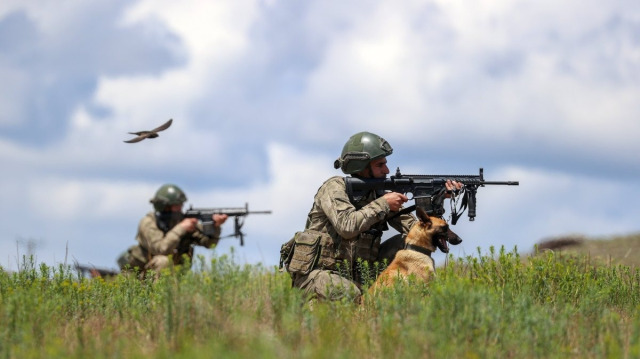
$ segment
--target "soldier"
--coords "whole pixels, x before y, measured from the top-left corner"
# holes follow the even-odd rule
[[[307,219],[305,230],[296,234],[294,247],[287,270],[292,274],[293,286],[301,289],[310,298],[337,300],[343,298],[348,298],[358,301],[361,296],[361,287],[367,279],[374,279],[376,274],[373,263],[382,259],[379,255],[383,231],[387,230],[389,225],[401,233],[386,241],[383,245],[388,243],[392,253],[384,256],[388,261],[392,258],[416,219],[412,214],[396,215],[408,199],[404,194],[392,192],[381,194],[372,191],[367,195],[352,200],[347,192],[344,177],[334,176],[325,181],[318,190]],[[344,146],[340,157],[333,163],[336,169],[340,168],[345,174],[363,178],[385,178],[389,172],[386,157],[392,154],[393,150],[389,143],[379,136],[369,132],[360,132],[350,137]],[[447,189],[461,188],[461,184],[454,182],[448,182]]]
[[[186,256],[190,261],[193,257],[194,246],[197,245],[209,248],[218,243],[222,225],[228,217],[226,214],[214,214],[212,218],[214,222],[214,233],[209,236],[204,234],[202,226],[196,218],[184,218],[182,208],[187,199],[185,194],[178,186],[171,184],[165,184],[159,188],[150,201],[155,209],[140,220],[136,237],[138,244],[131,247],[117,259],[121,270],[137,268],[142,271],[153,270],[157,273],[172,264],[183,264]]]

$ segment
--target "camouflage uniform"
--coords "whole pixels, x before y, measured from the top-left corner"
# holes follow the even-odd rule
[[[324,182],[315,196],[313,205],[308,217],[305,229],[326,233],[330,239],[324,241],[318,261],[307,275],[292,273],[293,286],[301,288],[307,296],[335,300],[346,296],[356,299],[361,296],[361,286],[364,280],[375,278],[376,273],[366,273],[363,263],[367,262],[368,268],[372,269],[374,261],[378,260],[378,252],[380,248],[381,237],[388,224],[399,232],[401,236],[406,235],[416,219],[410,213],[392,217],[397,212],[391,212],[386,200],[372,191],[368,195],[351,202],[347,193],[344,177],[336,176]]]
[[[184,230],[182,226],[175,224],[166,232],[159,227],[155,212],[150,212],[144,217],[140,221],[136,238],[138,245],[131,246],[129,249],[119,261],[121,268],[128,264],[131,267],[137,267],[144,270],[152,270],[159,271],[164,268],[168,267],[171,263],[176,264],[184,264],[184,254],[190,259],[192,259],[195,245],[203,246],[209,248],[218,243],[221,230],[220,227],[214,227],[214,232],[212,236],[208,236],[202,233],[202,225],[198,223],[196,231],[190,233]],[[172,262],[169,257],[171,255]]]

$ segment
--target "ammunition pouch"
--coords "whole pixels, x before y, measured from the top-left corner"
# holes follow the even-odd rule
[[[293,239],[293,247],[287,268],[290,273],[295,274],[307,275],[312,271],[318,262],[321,251],[321,244],[323,237],[329,237],[328,234],[311,230],[304,230],[306,231],[296,233]],[[286,242],[284,246],[285,246],[290,242]]]
[[[334,239],[327,234],[322,240],[321,245],[321,251],[318,266],[324,269],[335,271],[344,271],[345,260],[348,266],[352,266],[355,261],[359,258],[366,261],[374,262],[377,256],[380,245],[380,236],[376,234],[365,233],[361,233],[357,239],[350,240],[338,239]]]
[[[362,232],[356,240],[346,240],[339,238],[333,238],[327,233],[310,230],[306,230],[302,232],[297,232],[293,238],[281,246],[280,259],[280,268],[285,270],[292,274],[307,275],[314,269],[319,269],[342,272],[357,279],[360,275],[352,271],[356,269],[353,266],[357,258],[373,263],[377,258],[380,245],[380,231]]]

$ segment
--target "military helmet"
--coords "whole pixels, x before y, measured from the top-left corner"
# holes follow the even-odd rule
[[[353,174],[364,170],[372,160],[391,155],[393,150],[389,143],[381,137],[375,134],[368,132],[359,132],[349,138],[343,148],[341,156],[334,163],[334,168],[339,168],[346,174]]]
[[[156,211],[163,211],[168,206],[179,204],[182,204],[188,200],[184,192],[177,186],[173,184],[165,184],[160,187],[155,194],[155,195],[150,201],[153,205]]]

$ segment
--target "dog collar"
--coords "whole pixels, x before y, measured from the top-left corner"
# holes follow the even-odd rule
[[[408,250],[412,250],[429,256],[432,252],[432,251],[424,247],[410,244],[405,244],[405,245],[404,249]]]

